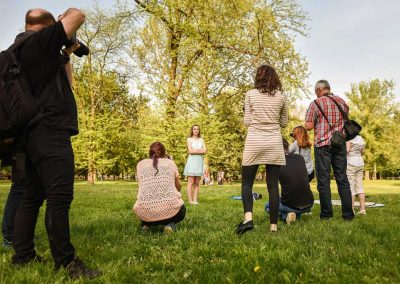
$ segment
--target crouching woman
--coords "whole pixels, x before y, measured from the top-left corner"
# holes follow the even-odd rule
[[[166,156],[166,150],[163,144],[159,142],[155,142],[150,146],[149,155],[149,159],[145,159],[139,162],[137,166],[137,176],[139,188],[138,193],[137,200],[134,205],[133,210],[142,222],[141,225],[143,231],[149,230],[151,226],[161,225],[165,225],[164,232],[168,233],[176,230],[176,224],[184,219],[186,212],[183,199],[181,197],[181,185],[179,181],[179,173],[176,164]]]

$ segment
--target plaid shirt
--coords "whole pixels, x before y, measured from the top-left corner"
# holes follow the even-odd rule
[[[332,100],[325,96],[322,96],[316,100],[324,112],[332,126],[333,130],[332,131],[327,121],[322,114],[316,105],[314,100],[310,105],[306,113],[306,117],[305,118],[306,122],[314,122],[314,147],[320,147],[330,145],[330,139],[334,130],[344,133],[344,119],[335,103]],[[341,107],[348,115],[349,109],[347,105],[344,100],[339,97],[332,94],[330,97],[334,99]]]

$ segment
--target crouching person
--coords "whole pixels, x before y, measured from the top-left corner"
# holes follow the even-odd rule
[[[286,161],[286,165],[280,167],[279,181],[281,188],[281,195],[279,209],[279,217],[285,222],[289,224],[297,219],[299,219],[303,213],[310,212],[314,202],[314,198],[309,184],[307,170],[305,164],[304,159],[301,155],[288,153],[289,143],[283,138],[283,143]],[[269,211],[269,203],[267,203],[265,208],[268,213]]]
[[[142,222],[141,227],[143,231],[149,230],[151,226],[161,225],[165,225],[164,232],[169,233],[176,230],[176,224],[184,219],[186,212],[183,199],[181,197],[181,185],[179,181],[179,173],[176,164],[166,156],[166,150],[163,144],[159,142],[154,142],[150,147],[149,154],[149,158],[139,162],[137,166],[137,176],[139,188],[138,193],[137,200],[134,205],[133,209]]]

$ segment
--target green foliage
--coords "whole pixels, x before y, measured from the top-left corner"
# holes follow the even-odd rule
[[[334,206],[334,218],[329,221],[319,221],[319,206],[315,205],[310,216],[305,216],[289,226],[279,222],[277,234],[268,233],[268,219],[263,209],[266,198],[254,202],[254,213],[255,229],[238,238],[234,233],[234,227],[243,219],[242,202],[229,199],[234,195],[240,195],[240,184],[209,187],[201,187],[198,206],[188,206],[186,219],[177,226],[179,231],[171,235],[163,234],[162,227],[144,235],[139,229],[139,221],[131,211],[137,192],[137,183],[100,183],[91,187],[83,183],[76,183],[75,196],[70,213],[71,237],[78,256],[91,266],[101,269],[104,274],[93,283],[322,283],[397,283],[400,278],[400,271],[398,265],[400,261],[399,236],[400,225],[398,221],[400,185],[399,181],[372,181],[364,183],[368,201],[384,203],[387,207],[367,209],[367,216],[357,216],[352,222],[346,222],[341,219],[340,207]],[[43,219],[45,212],[42,208],[35,234],[35,244],[38,252],[46,261],[40,264],[31,264],[25,267],[13,267],[10,263],[11,252],[0,247],[0,283],[71,283],[64,269],[55,270],[50,251]],[[0,213],[2,210],[10,183],[0,183]],[[256,184],[254,190],[261,193],[266,193],[265,184]],[[316,195],[315,184],[311,184]],[[80,279],[79,284],[88,282]],[[334,193],[333,198],[338,199],[338,195]],[[185,191],[182,195],[186,201]]]
[[[366,153],[365,155],[366,169],[372,170],[376,164],[378,171],[383,171],[386,167],[386,171],[395,173],[400,171],[399,161],[400,151],[398,146],[400,134],[398,125],[400,108],[398,104],[394,100],[395,96],[393,92],[394,86],[393,81],[382,81],[375,79],[370,81],[353,84],[350,92],[346,94],[349,100],[350,112],[350,116],[360,123],[364,127],[360,135],[366,140]]]

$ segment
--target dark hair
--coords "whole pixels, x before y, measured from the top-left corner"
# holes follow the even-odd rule
[[[255,87],[259,92],[264,93],[272,94],[273,95],[277,90],[282,91],[282,86],[278,75],[274,69],[270,66],[266,65],[261,65],[257,70],[255,78],[255,84],[254,82]]]
[[[156,170],[155,176],[159,171],[158,168],[158,159],[160,158],[164,158],[166,154],[166,150],[164,145],[160,142],[155,142],[151,144],[149,151],[149,158],[153,159],[153,166]]]
[[[312,144],[310,140],[309,141],[309,136],[306,129],[302,126],[297,126],[292,130],[293,135],[292,137],[297,140],[298,144],[300,148],[307,148],[312,146]]]
[[[287,140],[286,139],[282,137],[282,141],[284,150],[286,152],[288,152],[289,148],[289,144]]]
[[[50,12],[43,10],[37,11],[37,9],[31,9],[27,11],[25,18],[25,24],[28,25],[36,25],[40,24],[48,26],[49,25],[56,23],[56,21],[54,17]]]
[[[191,137],[193,137],[193,129],[195,126],[199,127],[199,132],[198,137],[200,138],[201,137],[201,133],[200,126],[196,124],[195,124],[191,127],[190,136]]]

